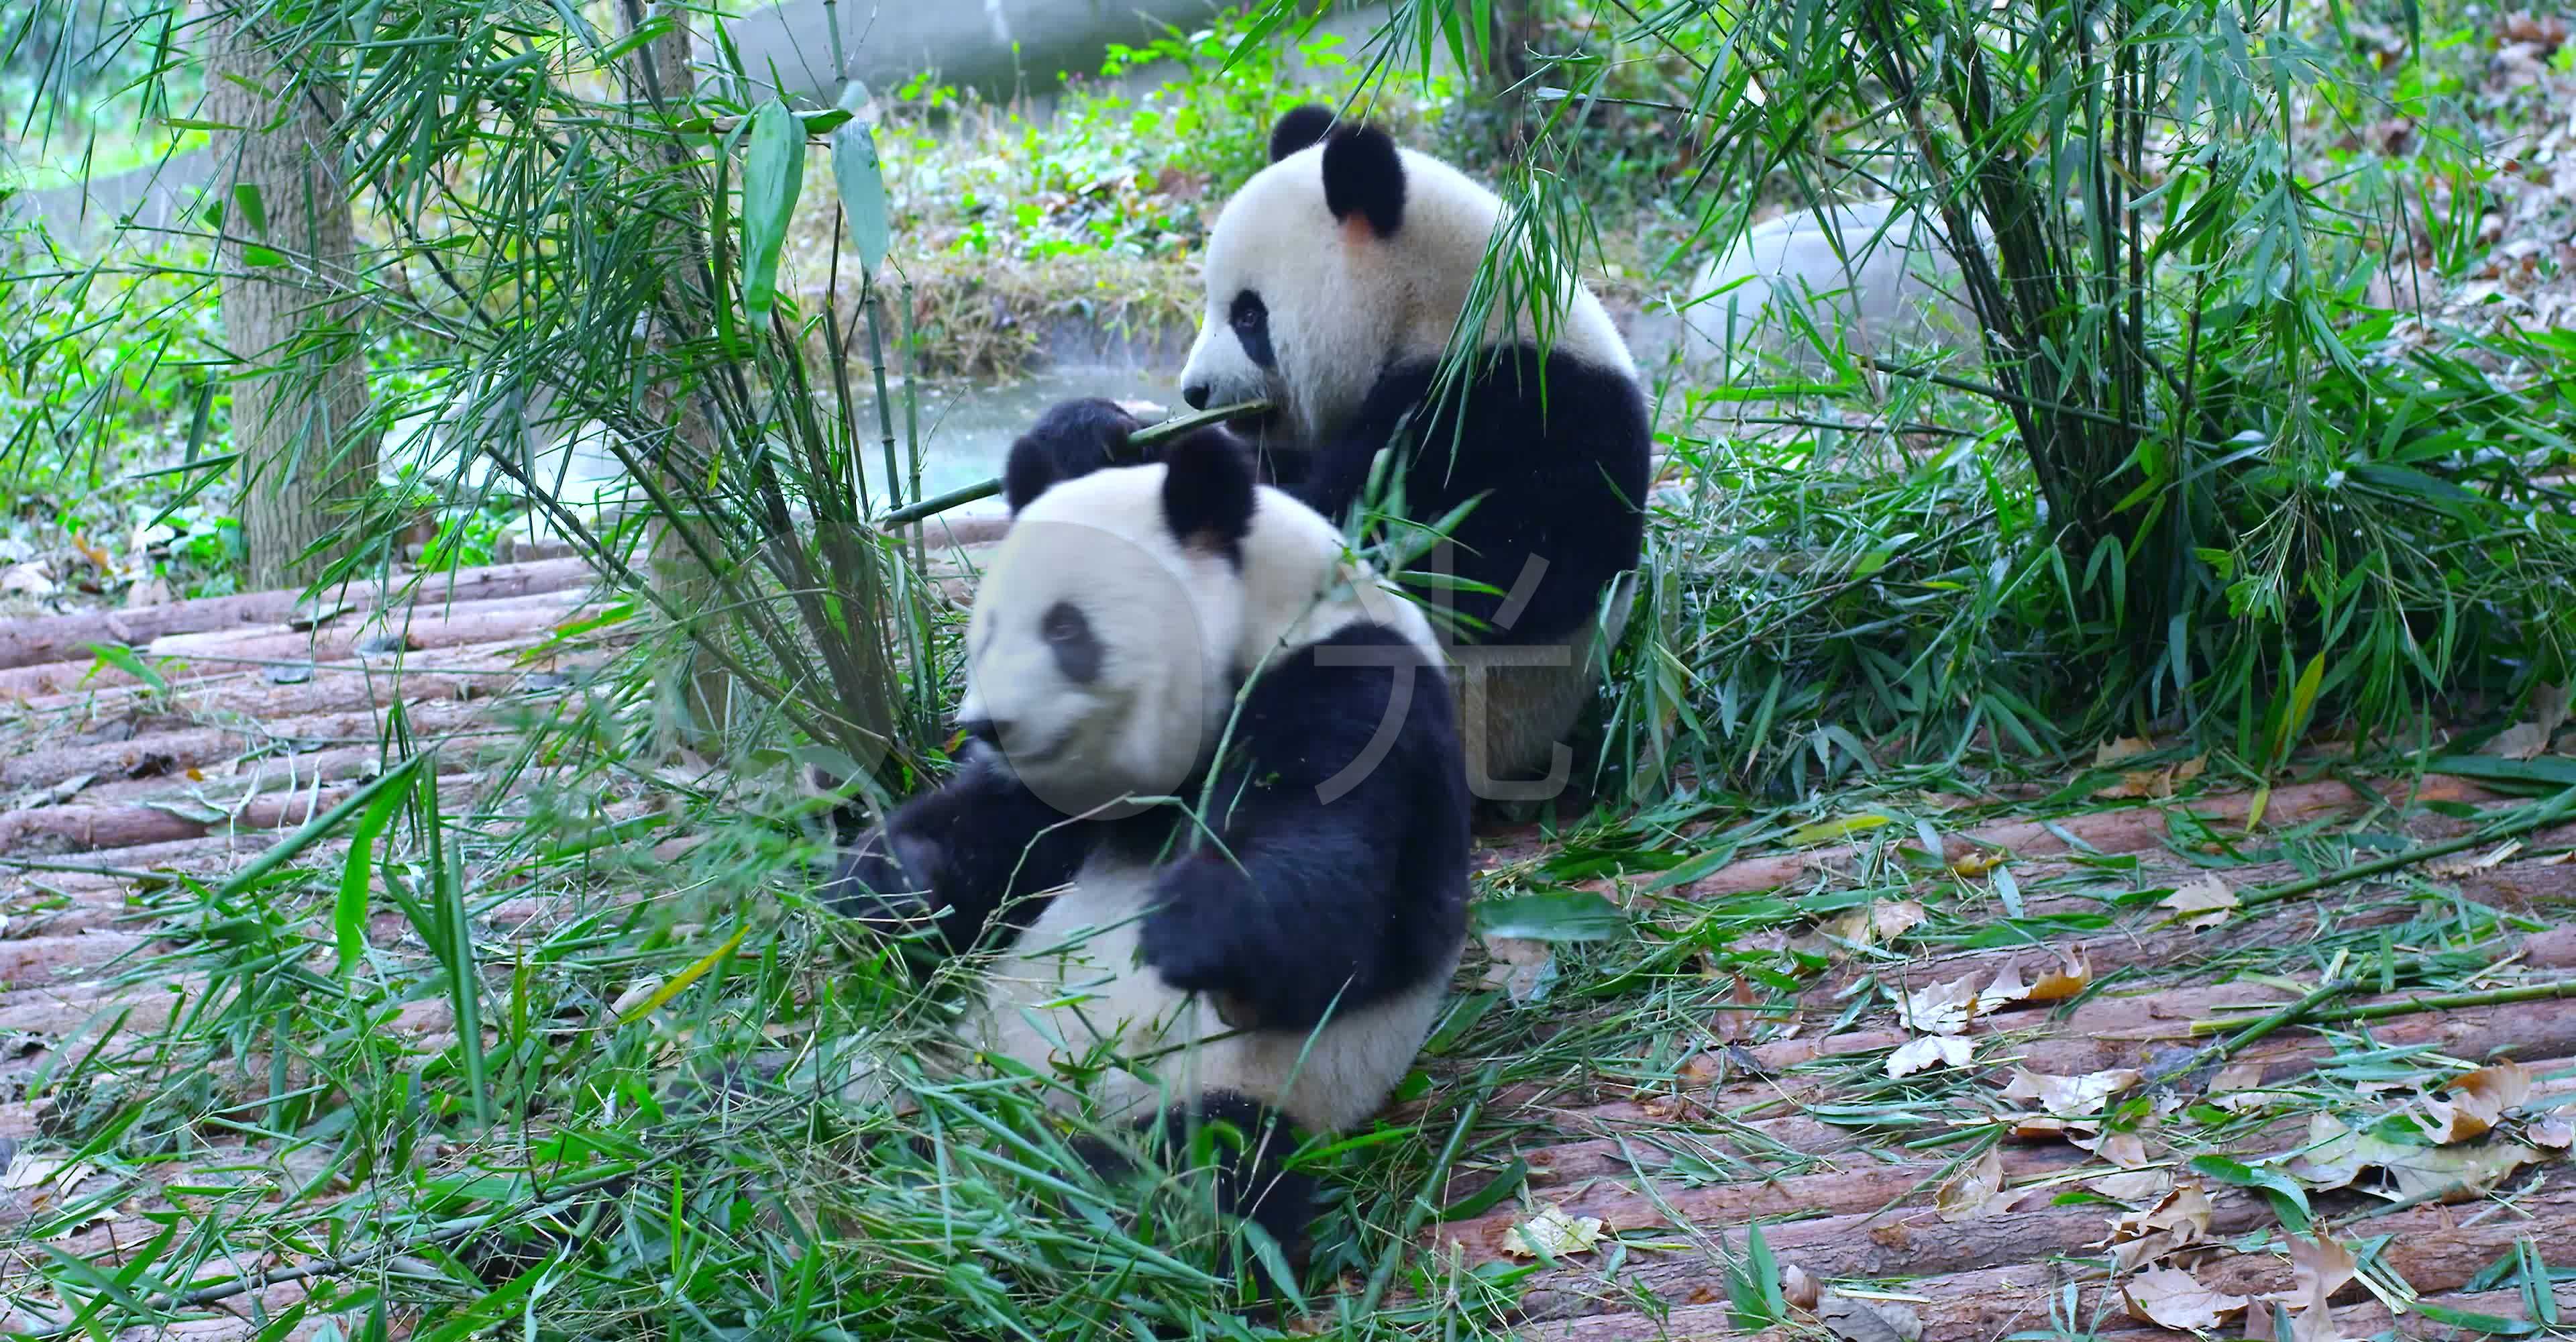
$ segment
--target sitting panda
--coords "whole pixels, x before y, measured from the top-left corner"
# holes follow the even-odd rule
[[[1280,1169],[1290,1144],[1272,1117],[1317,1134],[1365,1122],[1413,1064],[1464,946],[1470,806],[1439,647],[1423,614],[1349,559],[1338,530],[1311,509],[1265,485],[1238,443],[1205,433],[1171,446],[1160,462],[1059,479],[1051,467],[1098,410],[1086,402],[1049,413],[1012,451],[1006,494],[1013,518],[978,587],[967,631],[966,763],[945,785],[898,808],[845,859],[828,893],[845,911],[915,926],[949,952],[1001,943],[970,1042],[1044,1075],[1106,1066],[1081,1087],[1054,1087],[1050,1103],[1077,1102],[1180,1151],[1186,1130],[1211,1118],[1230,1123],[1254,1149],[1216,1172],[1218,1210],[1255,1220],[1284,1246],[1297,1245],[1312,1214],[1309,1183]],[[1094,1144],[1085,1156],[1110,1167],[1121,1158]]]
[[[1631,593],[1627,577],[1641,559],[1652,430],[1645,392],[1628,349],[1594,294],[1573,280],[1551,306],[1551,342],[1542,357],[1529,312],[1496,302],[1473,378],[1432,403],[1435,372],[1502,216],[1499,198],[1447,164],[1396,145],[1382,129],[1338,124],[1329,109],[1308,105],[1284,115],[1270,135],[1270,160],[1221,211],[1205,252],[1206,313],[1181,378],[1183,398],[1196,408],[1267,398],[1275,408],[1248,428],[1270,474],[1320,513],[1340,521],[1360,498],[1381,449],[1399,449],[1404,510],[1415,523],[1434,523],[1471,498],[1483,499],[1452,532],[1448,572],[1501,593],[1440,592],[1479,647],[1458,650],[1461,729],[1475,794],[1494,801],[1543,800],[1563,787],[1573,759],[1564,741],[1591,695],[1605,650],[1624,630]],[[1090,434],[1066,436],[1056,470],[1070,473],[1116,460],[1134,423],[1107,402],[1091,402]]]

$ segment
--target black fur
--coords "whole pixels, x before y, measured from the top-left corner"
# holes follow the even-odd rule
[[[1469,637],[1487,644],[1534,646],[1560,641],[1593,618],[1604,585],[1640,562],[1650,461],[1652,424],[1641,389],[1627,377],[1556,352],[1545,360],[1543,391],[1538,351],[1527,344],[1492,350],[1493,360],[1472,382],[1446,396],[1433,414],[1417,414],[1431,391],[1435,360],[1400,365],[1383,374],[1351,424],[1335,440],[1316,446],[1309,475],[1295,493],[1336,521],[1358,500],[1375,455],[1403,433],[1405,508],[1416,521],[1434,522],[1467,498],[1485,497],[1451,533],[1452,573],[1510,594],[1532,558],[1546,561],[1542,577],[1506,627],[1496,620],[1505,597],[1465,591],[1440,594],[1457,613],[1492,626]]]
[[[1354,212],[1362,215],[1378,238],[1392,237],[1402,225],[1406,193],[1405,176],[1396,144],[1384,130],[1368,125],[1337,131],[1329,137],[1323,154],[1322,173],[1326,203],[1336,220],[1347,220]]]
[[[1297,449],[1274,451],[1257,446],[1221,426],[1208,426],[1164,444],[1151,454],[1130,448],[1128,438],[1143,423],[1110,401],[1093,398],[1063,401],[1048,409],[1035,425],[1013,442],[1004,470],[1005,496],[1013,515],[1051,487],[1104,468],[1168,460],[1206,446],[1219,445],[1253,463],[1257,481],[1285,486],[1305,478],[1308,465],[1304,451]]]
[[[1107,398],[1086,398],[1063,401],[1049,408],[1027,432],[1013,442],[1004,473],[1006,503],[1014,515],[1051,486],[1109,466],[1138,464],[1138,457],[1128,449],[1128,438],[1143,422]]]
[[[1395,631],[1373,624],[1353,627],[1272,662],[1245,696],[1214,790],[1218,813],[1204,818],[1219,840],[1166,864],[1158,876],[1159,907],[1139,928],[1140,956],[1176,988],[1201,992],[1250,1015],[1235,1026],[1305,1034],[1331,1014],[1366,1008],[1424,981],[1463,938],[1470,806],[1450,695],[1442,675]],[[1383,725],[1388,735],[1375,766],[1337,780],[1354,762],[1366,759]]]
[[[1093,838],[1027,789],[990,750],[977,749],[945,786],[905,803],[843,856],[838,870],[823,890],[833,908],[897,933],[934,927],[942,950],[961,953],[977,946],[1000,914],[1000,925],[1023,930],[1046,904],[1046,893],[1072,880]]]
[[[1196,1132],[1212,1125],[1225,1125],[1210,1136],[1214,1201],[1220,1214],[1252,1221],[1269,1234],[1287,1254],[1296,1252],[1315,1213],[1315,1183],[1312,1177],[1287,1168],[1286,1161],[1299,1144],[1287,1119],[1250,1098],[1229,1092],[1210,1092],[1189,1106],[1175,1105],[1134,1125],[1154,1157],[1167,1169],[1184,1165],[1193,1153]],[[1137,1166],[1124,1152],[1093,1137],[1075,1138],[1075,1151],[1097,1174],[1112,1178],[1134,1172]],[[1277,1285],[1255,1264],[1261,1297],[1274,1297]]]
[[[1202,433],[1191,435],[1165,451],[1167,470],[1162,492],[1165,521],[1172,533],[1188,544],[1215,549],[1241,567],[1239,542],[1249,530],[1256,502],[1256,465],[1239,444],[1224,436]]]
[[[1274,126],[1269,139],[1269,159],[1273,163],[1311,146],[1323,138],[1333,127],[1336,117],[1330,108],[1308,103],[1285,113]]]

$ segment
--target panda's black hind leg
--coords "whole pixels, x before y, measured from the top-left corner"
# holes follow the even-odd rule
[[[1191,1105],[1176,1105],[1136,1125],[1153,1155],[1168,1167],[1192,1165],[1204,1136],[1216,1210],[1223,1216],[1252,1222],[1268,1234],[1293,1263],[1315,1214],[1315,1180],[1286,1166],[1298,1143],[1288,1118],[1248,1097],[1229,1092],[1212,1092]],[[1094,1137],[1075,1140],[1075,1150],[1096,1173],[1112,1178],[1136,1171],[1123,1151]],[[1250,1264],[1257,1304],[1264,1312],[1275,1307],[1283,1292],[1258,1260]]]

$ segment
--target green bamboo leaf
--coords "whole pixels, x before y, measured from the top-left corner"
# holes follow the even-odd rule
[[[120,644],[90,644],[86,647],[96,658],[99,664],[121,671],[144,683],[157,693],[166,693],[169,688],[164,678],[132,649]]]
[[[337,975],[345,980],[365,950],[365,921],[369,904],[369,873],[373,865],[374,843],[390,822],[397,806],[410,794],[403,788],[384,788],[374,796],[353,833],[334,912],[338,956]],[[407,761],[394,772],[407,779],[416,769],[415,761]]]
[[[378,796],[388,792],[400,792],[416,776],[426,755],[416,756],[364,786],[263,853],[217,889],[218,899],[241,893],[278,866],[291,859],[371,805]]]
[[[1624,932],[1628,925],[1626,914],[1597,894],[1575,891],[1562,891],[1485,902],[1474,906],[1478,930],[1486,935],[1545,941],[1585,941],[1613,939]]]
[[[801,185],[805,144],[801,119],[775,97],[755,109],[745,162],[742,213],[743,259],[743,307],[754,316],[766,316],[774,304],[779,257]]]
[[[2296,1234],[2311,1234],[2311,1214],[2304,1187],[2280,1172],[2217,1155],[2202,1155],[2193,1158],[2188,1165],[2194,1172],[2230,1185],[2257,1190],[2272,1203],[2276,1215]]]
[[[268,225],[261,188],[254,182],[237,182],[232,189],[232,196],[253,233],[264,238],[268,235]]]
[[[846,225],[864,274],[872,277],[891,245],[888,201],[877,152],[869,126],[854,115],[865,104],[869,95],[863,83],[853,80],[843,94],[839,106],[854,117],[833,130],[833,165]]]

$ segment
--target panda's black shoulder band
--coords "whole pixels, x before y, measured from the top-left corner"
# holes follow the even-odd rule
[[[1269,160],[1275,163],[1320,141],[1332,127],[1336,116],[1330,108],[1316,104],[1305,104],[1283,114],[1272,130],[1269,141]]]

